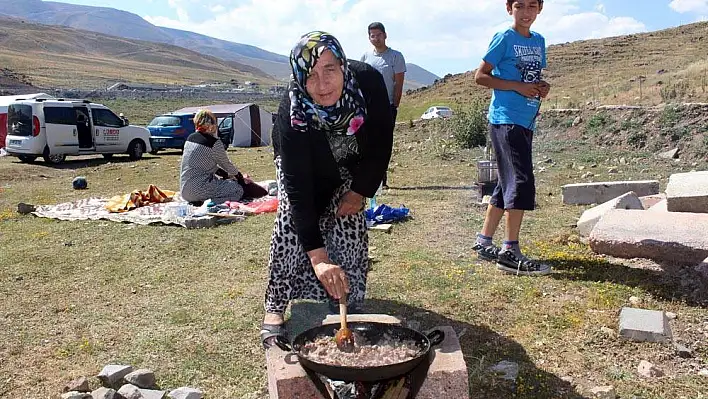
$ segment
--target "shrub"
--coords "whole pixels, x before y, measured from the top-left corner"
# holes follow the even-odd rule
[[[473,148],[479,146],[485,146],[487,142],[487,137],[488,123],[486,117],[486,106],[480,101],[475,101],[470,106],[455,113],[449,123],[451,134],[458,146],[465,148]]]

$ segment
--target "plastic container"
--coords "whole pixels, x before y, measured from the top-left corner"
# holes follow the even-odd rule
[[[493,182],[498,180],[498,171],[496,161],[481,160],[477,162],[478,172],[478,183],[486,183]]]

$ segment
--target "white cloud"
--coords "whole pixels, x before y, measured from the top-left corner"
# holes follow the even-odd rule
[[[602,3],[598,3],[596,6],[596,10],[600,13],[605,14],[606,12],[606,6]]]
[[[696,12],[697,13],[704,13],[708,12],[708,0],[672,0],[669,6],[677,12],[682,13]]]
[[[509,25],[510,19],[501,1],[477,0],[449,0],[441,1],[419,0],[268,0],[212,0],[207,7],[199,0],[168,0],[168,5],[176,11],[177,19],[163,16],[146,16],[147,20],[156,25],[192,31],[234,42],[251,44],[286,56],[300,35],[312,30],[323,30],[331,32],[341,41],[348,56],[357,59],[369,46],[366,27],[372,21],[383,21],[388,33],[390,46],[402,51],[408,62],[416,63],[440,75],[450,72],[461,72],[476,68],[494,32]],[[642,23],[630,17],[610,17],[600,7],[590,10],[581,7],[585,0],[548,0],[534,28],[545,36],[549,44],[575,40],[638,32],[646,29]]]

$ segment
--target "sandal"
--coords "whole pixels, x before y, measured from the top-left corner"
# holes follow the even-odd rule
[[[262,344],[265,350],[267,350],[272,347],[276,345],[276,340],[280,337],[287,339],[287,331],[284,324],[267,324],[263,323],[261,327],[260,336]]]

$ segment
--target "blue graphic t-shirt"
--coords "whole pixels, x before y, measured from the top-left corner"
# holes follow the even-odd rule
[[[510,28],[495,35],[484,58],[486,62],[494,66],[492,76],[505,80],[518,81],[533,83],[541,80],[542,69],[546,67],[546,54],[545,39],[539,33],[531,32],[531,37],[524,37],[512,28]],[[536,115],[540,106],[540,99],[529,99],[514,91],[494,90],[489,108],[488,119],[491,124],[516,124],[530,129],[534,129]]]

